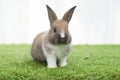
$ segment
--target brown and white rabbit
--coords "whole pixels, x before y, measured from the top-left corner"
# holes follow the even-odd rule
[[[75,8],[77,7],[75,6],[71,8],[71,9],[67,11],[61,20],[58,20],[56,15],[54,11],[47,5],[46,5],[48,13],[48,15],[50,23],[50,27],[51,27],[49,31],[47,32],[43,32],[37,35],[37,36],[34,40],[32,44],[31,53],[32,56],[34,60],[41,62],[47,62],[47,67],[50,68],[56,68],[58,66],[63,67],[67,65],[67,64],[66,60],[69,54],[70,54],[71,40],[71,36],[68,29],[68,25],[70,21]]]

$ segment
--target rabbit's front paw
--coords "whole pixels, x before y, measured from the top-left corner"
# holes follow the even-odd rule
[[[65,67],[67,64],[67,62],[65,61],[61,62],[59,64],[60,67]]]
[[[57,68],[56,64],[55,66],[53,65],[48,65],[47,67],[51,69],[53,68]]]
[[[64,67],[68,64],[66,63],[58,65],[61,67]]]

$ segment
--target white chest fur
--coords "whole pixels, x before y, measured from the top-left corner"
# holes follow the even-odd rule
[[[67,64],[66,60],[68,56],[70,53],[70,45],[60,45],[54,46],[56,45],[47,44],[47,47],[51,49],[47,49],[43,46],[44,55],[45,55],[47,60],[48,66],[48,68],[53,68],[57,67],[57,64],[56,63],[58,59],[58,65],[62,67],[66,66]]]
[[[70,52],[70,45],[56,45],[49,44],[47,45],[51,48],[53,55],[54,53],[57,59],[58,59],[68,56]]]

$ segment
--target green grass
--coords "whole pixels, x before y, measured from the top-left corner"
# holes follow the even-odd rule
[[[72,53],[68,59],[68,65],[65,67],[63,68],[49,69],[48,70],[45,63],[38,63],[32,60],[32,59],[30,55],[30,45],[0,45],[0,80],[120,80],[120,45],[79,45],[73,46],[72,51]]]

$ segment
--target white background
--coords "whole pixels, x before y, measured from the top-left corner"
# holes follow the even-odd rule
[[[76,5],[77,7],[74,13],[71,21],[69,25],[69,29],[71,33],[73,39],[72,43],[75,44],[120,44],[120,0],[0,0],[0,43],[3,44],[13,44],[13,43],[17,44],[26,43],[31,44],[35,36],[39,33],[43,31],[45,31],[49,29],[49,22],[46,7],[45,5],[48,4],[56,13],[59,19],[62,18],[63,15],[67,10]]]

